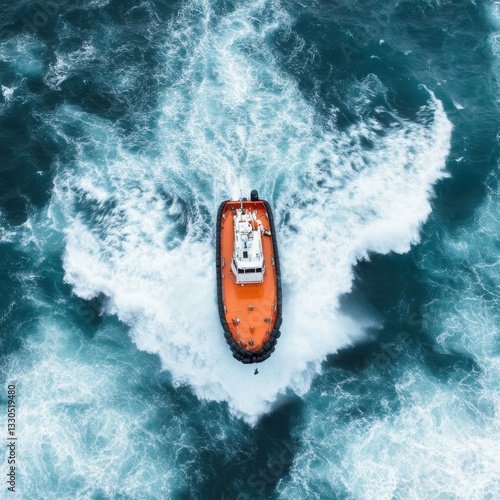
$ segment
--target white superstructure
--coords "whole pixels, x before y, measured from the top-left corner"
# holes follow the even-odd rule
[[[234,233],[234,248],[231,269],[238,284],[253,283],[262,283],[264,279],[265,269],[265,261],[263,256],[262,239],[262,235],[266,233],[261,221],[258,218],[258,214],[257,210],[253,211],[241,208],[233,209]]]

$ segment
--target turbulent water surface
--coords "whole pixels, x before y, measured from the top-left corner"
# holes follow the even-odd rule
[[[500,498],[500,299],[498,146],[500,53],[500,2],[476,0],[341,0],[141,0],[51,0],[11,2],[0,1],[0,293],[2,433],[7,429],[7,386],[16,386],[16,492],[23,498],[377,499],[492,499]],[[216,305],[214,216],[221,200],[255,189],[274,206],[281,258],[284,304],[282,334],[275,353],[253,375],[253,368],[234,361],[222,334]],[[2,496],[7,493],[7,454],[2,461]]]

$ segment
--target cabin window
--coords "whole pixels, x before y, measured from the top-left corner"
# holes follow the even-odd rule
[[[243,251],[243,258],[246,258],[244,259],[248,258],[248,253],[247,251]]]

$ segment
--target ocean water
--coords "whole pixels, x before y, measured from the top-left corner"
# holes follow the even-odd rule
[[[26,499],[432,499],[495,499],[500,497],[500,270],[499,148],[500,2],[475,0],[304,1],[122,0],[11,2],[0,1],[0,325],[2,432],[7,432],[8,385],[16,386],[16,494]],[[234,361],[224,339],[217,314],[215,275],[215,214],[220,201],[256,189],[274,208],[283,273],[283,331],[275,353],[258,370]],[[2,460],[2,498],[7,496],[7,452]]]

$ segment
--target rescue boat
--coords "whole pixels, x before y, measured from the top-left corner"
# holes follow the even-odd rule
[[[257,190],[252,190],[250,202],[245,197],[238,201],[225,201],[221,203],[217,216],[217,234],[216,257],[218,304],[220,318],[226,340],[231,349],[234,358],[246,364],[262,362],[270,357],[281,334],[279,330],[282,321],[281,312],[282,306],[280,268],[273,217],[270,205],[267,201],[259,199]]]

